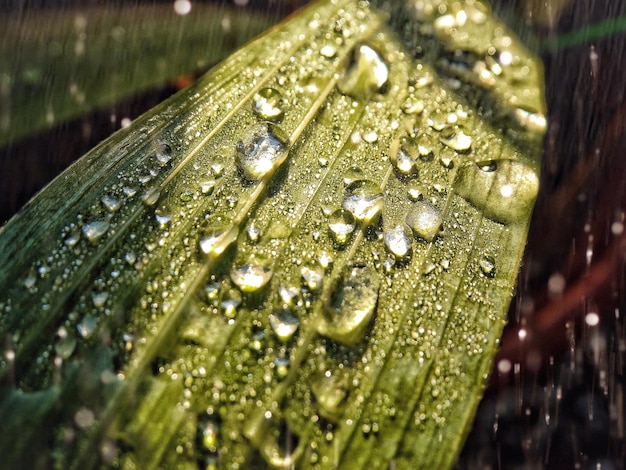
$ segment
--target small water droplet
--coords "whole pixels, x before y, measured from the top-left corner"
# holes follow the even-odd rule
[[[234,227],[229,228],[227,227],[218,227],[206,230],[199,240],[199,247],[202,253],[208,256],[213,257],[221,255],[236,239],[238,235],[238,230]]]
[[[364,336],[376,309],[378,299],[379,281],[377,273],[369,267],[354,266],[346,269],[335,281],[331,293],[324,306],[325,315],[320,320],[316,326],[319,333],[344,344],[351,345],[360,341]]]
[[[219,178],[223,175],[224,171],[224,165],[220,163],[215,163],[211,165],[211,170],[215,178]]]
[[[82,230],[84,234],[90,242],[94,243],[98,242],[101,237],[106,233],[109,228],[110,224],[105,221],[95,221],[88,224],[83,225]]]
[[[284,307],[293,307],[297,305],[297,301],[300,291],[297,287],[291,286],[281,286],[278,291],[279,297],[282,302]]]
[[[246,233],[250,242],[255,243],[256,243],[260,240],[261,232],[260,228],[256,227],[254,224],[250,224],[246,229]]]
[[[401,106],[402,110],[405,114],[421,114],[425,108],[425,104],[423,100],[419,99],[412,95],[409,95],[404,101]]]
[[[421,134],[418,139],[417,146],[419,158],[424,161],[431,161],[434,157],[434,149],[435,141],[430,135],[426,134]]]
[[[218,424],[211,420],[199,420],[198,427],[198,433],[200,437],[200,441],[202,445],[205,450],[211,453],[216,453],[218,450],[218,446],[219,442],[218,437],[219,428]]]
[[[165,166],[171,161],[172,157],[172,149],[170,145],[166,143],[160,143],[156,149],[156,158],[160,166]]]
[[[270,326],[280,341],[285,342],[289,341],[293,336],[299,326],[299,319],[292,311],[286,308],[281,308],[270,314],[269,317]]]
[[[277,121],[281,119],[284,113],[284,101],[280,91],[270,87],[262,89],[253,96],[253,112],[262,119]]]
[[[368,143],[373,143],[377,142],[378,138],[378,135],[376,131],[372,129],[368,129],[361,134],[362,140]]]
[[[322,286],[323,282],[323,277],[324,273],[317,269],[312,269],[304,266],[301,270],[301,276],[305,287],[306,287],[312,292],[316,292],[320,290]]]
[[[317,258],[320,265],[323,269],[327,271],[328,270],[332,267],[334,261],[332,257],[329,253],[323,251],[319,253]]]
[[[492,278],[495,276],[495,259],[490,256],[485,256],[479,260],[479,266],[482,273],[484,275],[487,277]]]
[[[401,176],[406,178],[411,177],[415,177],[417,174],[417,170],[415,158],[417,151],[415,144],[411,141],[406,140],[396,151],[392,151],[390,155],[391,162],[394,166],[396,170]]]
[[[448,133],[440,139],[443,144],[449,147],[458,152],[464,152],[468,151],[471,147],[472,143],[472,138],[460,130],[456,130]]]
[[[348,242],[352,235],[356,227],[356,222],[354,217],[351,212],[345,209],[338,209],[329,216],[329,227],[332,237],[337,243],[342,245]]]
[[[63,359],[67,359],[71,356],[74,351],[76,347],[77,342],[75,338],[71,335],[65,335],[57,340],[55,344],[55,351],[58,356]]]
[[[92,295],[92,299],[94,307],[99,308],[103,306],[108,298],[108,292],[104,291],[102,292],[93,292]]]
[[[122,191],[128,198],[133,197],[136,193],[137,192],[136,189],[131,187],[125,186]]]
[[[237,308],[241,305],[242,301],[241,293],[234,289],[230,289],[225,295],[220,305],[223,314],[225,318],[232,319],[235,317],[237,312]]]
[[[37,278],[34,272],[30,272],[26,278],[24,280],[23,285],[28,289],[30,289],[35,286],[37,279]]]
[[[454,166],[454,162],[453,158],[446,156],[442,156],[439,160],[442,166],[447,169],[452,169]]]
[[[324,57],[328,58],[332,58],[335,57],[336,53],[337,53],[336,48],[334,45],[330,44],[325,44],[320,50],[320,54]]]
[[[429,126],[433,129],[437,131],[441,131],[448,126],[447,114],[439,110],[436,110],[430,114],[427,121]]]
[[[409,211],[406,217],[406,222],[415,235],[427,241],[432,241],[439,232],[442,224],[442,218],[439,210],[425,201],[417,201]]]
[[[130,265],[132,265],[136,262],[137,258],[135,253],[131,252],[127,252],[129,253],[126,253],[125,258],[126,262]]]
[[[268,125],[264,124],[253,130],[250,138],[237,144],[237,156],[238,164],[245,178],[249,180],[256,181],[263,179],[266,175],[271,174],[282,162],[287,150],[283,140],[282,142],[269,127]]]
[[[113,213],[120,209],[120,202],[114,197],[110,195],[104,195],[101,199],[102,204],[103,204],[107,211]]]
[[[389,69],[386,63],[380,54],[374,49],[368,45],[364,44],[359,44],[351,51],[350,63],[346,71],[340,78],[337,84],[338,89],[343,93],[361,101],[366,101],[370,99],[373,94],[383,92],[385,86],[388,82],[389,74]]]
[[[77,330],[81,337],[88,340],[92,336],[95,331],[97,327],[97,319],[90,315],[85,315],[81,321],[77,326]]]
[[[411,254],[412,248],[412,234],[410,228],[403,224],[399,224],[391,229],[386,231],[384,235],[384,242],[387,249],[396,259],[405,259]]]
[[[363,178],[363,172],[361,168],[353,166],[354,167],[351,167],[345,172],[343,180],[345,185],[348,185],[355,181]]]
[[[203,182],[200,187],[201,189],[201,193],[208,196],[212,194],[214,190],[216,183],[214,180],[210,180]]]
[[[344,200],[342,204],[343,208],[351,212],[355,219],[362,222],[367,225],[375,221],[382,211],[384,202],[383,194],[379,185],[370,180],[358,180],[353,182],[346,187]]]
[[[344,380],[336,375],[326,375],[311,384],[311,389],[315,397],[321,415],[332,422],[336,422],[340,417],[345,407],[348,388]]]
[[[160,196],[160,191],[156,188],[152,187],[154,188],[149,188],[145,193],[142,199],[143,203],[147,206],[150,207],[155,205],[158,200]]]
[[[531,211],[537,194],[539,183],[537,174],[531,167],[516,161],[505,159],[496,161],[494,170],[493,165],[475,164],[466,165],[459,168],[453,187],[455,192],[483,212],[486,217],[501,223],[512,223],[526,220]]]
[[[274,360],[274,364],[276,375],[281,379],[285,378],[288,374],[289,371],[290,361],[288,357],[277,356]],[[286,468],[282,464],[279,468]],[[281,465],[283,462],[281,458]]]
[[[247,293],[256,292],[268,284],[271,279],[273,274],[273,270],[266,266],[251,264],[249,263],[242,266],[235,268],[231,271],[231,278],[241,291]]]
[[[75,246],[79,241],[80,239],[80,233],[75,231],[72,231],[65,237],[64,242],[65,245],[71,248]]]
[[[205,293],[207,297],[207,299],[211,302],[218,300],[221,285],[220,283],[215,281],[216,282],[211,282],[206,285],[205,288]]]
[[[423,200],[423,192],[421,186],[416,182],[412,182],[412,184],[409,184],[407,191],[410,200],[414,202]]]
[[[155,218],[161,230],[165,229],[170,223],[171,221],[171,215],[169,214],[164,214],[159,211],[158,210],[155,214]]]

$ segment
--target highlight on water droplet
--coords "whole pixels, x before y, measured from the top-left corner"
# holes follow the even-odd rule
[[[332,237],[335,242],[341,245],[346,244],[350,239],[356,227],[356,221],[351,212],[345,209],[337,209],[328,218],[329,229]]]
[[[456,193],[483,212],[485,216],[497,222],[504,223],[513,223],[526,220],[532,209],[539,187],[539,179],[536,171],[524,163],[508,159],[465,165],[459,168],[454,183],[453,188]]]
[[[372,268],[365,266],[348,266],[334,281],[329,295],[324,304],[324,314],[316,324],[317,331],[322,335],[347,345],[352,345],[362,340],[376,310],[380,281],[378,275]]]
[[[429,242],[432,241],[439,232],[442,224],[442,218],[439,209],[424,201],[418,201],[413,204],[406,217],[406,222],[415,235]]]
[[[284,100],[281,93],[277,90],[273,88],[268,87],[260,90],[253,96],[253,110],[257,116],[262,119],[276,121],[280,120],[283,116],[284,112]]]
[[[287,152],[285,141],[277,136],[275,132],[277,128],[264,123],[251,130],[248,138],[237,143],[237,163],[245,178],[252,181],[258,181],[274,171],[283,161]]]
[[[383,93],[389,78],[389,69],[387,64],[379,52],[367,44],[357,44],[351,52],[350,61],[347,69],[340,78],[337,84],[339,91],[356,99],[362,101],[367,101],[376,93]]]
[[[379,185],[370,180],[358,180],[349,184],[346,188],[342,207],[351,212],[356,220],[368,225],[376,220],[382,211],[384,203],[383,194]]]
[[[236,239],[238,235],[238,231],[236,227],[212,227],[214,228],[207,229],[201,236],[199,240],[199,247],[201,252],[205,255],[211,257],[215,257],[221,255]]]
[[[289,308],[280,308],[269,315],[269,319],[270,325],[279,340],[283,342],[287,342],[292,338],[299,326],[299,319]]]
[[[82,229],[83,233],[87,238],[90,242],[95,243],[99,241],[102,236],[106,233],[110,226],[109,222],[105,221],[95,221],[90,223],[83,225]]]
[[[273,271],[270,267],[251,263],[247,263],[242,266],[233,268],[231,271],[231,279],[243,293],[248,293],[256,292],[268,284],[272,277]]]

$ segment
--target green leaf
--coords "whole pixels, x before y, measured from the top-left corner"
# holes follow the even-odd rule
[[[0,21],[3,34],[0,38],[0,94],[4,103],[0,115],[0,148],[12,141],[99,107],[112,104],[126,97],[160,85],[181,75],[205,69],[223,58],[272,24],[271,18],[262,14],[210,5],[194,4],[192,11],[188,16],[177,15],[170,4],[145,6],[121,4],[117,7],[70,9],[47,9],[28,11],[24,15],[6,14]]]
[[[237,52],[198,81],[103,142],[55,180],[0,231],[1,331],[8,341],[2,365],[6,381],[33,400],[50,387],[62,389],[53,440],[32,440],[30,449],[61,469],[113,465],[125,468],[269,467],[326,468],[448,468],[454,463],[484,387],[512,295],[537,186],[543,124],[539,67],[480,3],[470,2],[412,12],[394,24],[401,38],[385,24],[386,16],[362,1],[317,2]],[[25,454],[8,449],[3,458],[18,467]],[[96,370],[103,389],[95,393],[93,377],[76,371]],[[412,58],[422,43],[427,51],[421,63]]]

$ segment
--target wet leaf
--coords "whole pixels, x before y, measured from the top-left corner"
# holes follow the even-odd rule
[[[56,386],[61,392],[54,440],[31,441],[31,449],[61,468],[89,468],[103,464],[132,468],[180,467],[375,468],[445,468],[453,465],[481,395],[513,291],[537,184],[541,130],[514,119],[497,120],[524,105],[528,113],[542,115],[539,67],[498,25],[485,6],[469,1],[412,13],[404,19],[421,34],[400,39],[385,23],[385,16],[364,2],[340,1],[314,4],[228,58],[197,82],[106,140],[59,177],[0,231],[1,330],[7,341],[1,367],[6,381],[16,393],[35,395]],[[432,53],[421,62],[412,59],[419,39],[447,60],[443,65]],[[66,371],[94,369],[107,393],[92,393],[93,376],[69,375]],[[483,72],[481,62],[490,67],[493,78],[483,87],[475,81]],[[460,37],[472,33],[470,49],[459,50]],[[24,454],[9,451],[5,458],[18,466]],[[493,43],[497,43],[499,68],[490,60]]]

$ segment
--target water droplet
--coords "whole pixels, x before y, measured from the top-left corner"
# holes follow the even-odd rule
[[[172,157],[172,149],[170,145],[166,143],[161,143],[157,146],[156,153],[156,158],[158,162],[162,167],[166,165],[171,161]]]
[[[378,139],[378,135],[375,130],[371,129],[368,129],[361,134],[362,139],[366,142],[369,143],[375,143]]]
[[[389,252],[397,259],[405,259],[411,254],[412,248],[412,234],[410,229],[404,224],[400,224],[385,232],[384,237],[384,243]]]
[[[90,315],[86,315],[77,326],[77,331],[83,338],[87,339],[91,337],[95,331],[97,327],[97,319]]]
[[[102,204],[103,204],[107,211],[113,213],[120,209],[120,202],[114,197],[110,195],[104,195],[101,199]]]
[[[274,121],[279,120],[283,117],[284,111],[284,101],[280,92],[273,88],[263,88],[253,96],[253,110],[261,119],[274,120]]]
[[[419,136],[417,146],[419,158],[424,161],[431,161],[434,157],[434,147],[435,143],[433,138],[427,134],[423,134]]]
[[[345,172],[343,180],[345,185],[348,185],[355,181],[363,178],[363,171],[358,167],[352,166],[354,167],[351,167]]]
[[[224,171],[224,165],[220,163],[215,163],[211,165],[211,170],[215,178],[219,178],[223,175]]]
[[[276,373],[280,379],[284,378],[288,375],[289,369],[290,361],[288,357],[277,356],[274,360],[274,364]],[[284,469],[285,467],[280,466]]]
[[[443,144],[449,147],[458,152],[464,152],[468,151],[471,147],[472,143],[472,138],[459,129],[454,131],[450,132],[441,139],[440,139]]]
[[[253,224],[251,224],[247,227],[246,232],[248,238],[252,243],[256,243],[260,240],[261,232],[260,228],[257,227]]]
[[[417,149],[413,141],[406,140],[396,151],[392,151],[390,155],[391,162],[399,174],[403,177],[413,177],[417,175],[417,171],[416,162],[414,158],[417,153]]]
[[[271,279],[274,271],[269,267],[249,263],[240,267],[234,268],[231,272],[231,278],[242,292],[250,293],[255,292],[266,286]]]
[[[547,121],[545,115],[541,113],[537,112],[533,112],[522,108],[519,108],[514,111],[513,116],[516,122],[521,126],[529,131],[541,134],[545,133],[547,126]]]
[[[345,192],[345,196],[342,207],[351,212],[355,219],[362,222],[367,225],[376,220],[382,211],[384,201],[383,194],[378,184],[370,180],[357,180],[347,186]]]
[[[82,230],[84,234],[90,242],[95,243],[106,233],[110,226],[108,222],[104,221],[95,221],[88,224],[83,225]]]
[[[299,326],[299,319],[292,311],[286,308],[281,308],[270,314],[269,317],[270,326],[280,341],[285,342],[289,341],[293,336]]]
[[[301,274],[304,285],[312,292],[320,291],[323,283],[323,274],[320,270],[303,267],[301,270]]]
[[[439,110],[436,110],[430,114],[427,121],[429,126],[433,129],[437,131],[441,131],[448,126],[447,114]]]
[[[212,302],[218,300],[221,284],[218,282],[211,282],[205,286],[205,292],[208,300]]]
[[[26,278],[24,280],[23,284],[27,289],[31,289],[36,284],[37,278],[34,272],[30,272]]]
[[[214,180],[209,180],[202,183],[201,184],[201,193],[208,196],[212,194],[214,190],[216,183]]]
[[[282,302],[284,307],[292,307],[296,305],[297,301],[300,291],[297,287],[291,286],[281,286],[278,291],[279,297]]]
[[[487,277],[492,278],[495,276],[495,259],[490,256],[484,256],[479,262],[479,266],[482,273],[484,275]]]
[[[407,192],[410,200],[414,202],[423,200],[423,192],[418,182],[411,182],[413,183],[408,186]]]
[[[350,63],[346,72],[342,75],[337,84],[338,89],[343,93],[361,101],[367,101],[373,94],[383,92],[389,77],[389,68],[380,54],[370,46],[365,44],[359,44],[351,51]]]
[[[415,235],[427,241],[432,241],[439,232],[442,224],[442,218],[439,210],[433,206],[426,202],[418,201],[412,207],[409,211],[406,217],[406,222]]]
[[[539,183],[537,174],[531,167],[516,161],[506,159],[498,160],[487,166],[483,164],[472,164],[463,166],[459,168],[453,187],[455,192],[482,211],[485,216],[497,222],[508,223],[520,222],[526,220],[530,213],[537,194]],[[492,169],[494,163],[496,169]]]
[[[453,158],[446,156],[442,156],[439,160],[442,166],[447,169],[452,169],[454,166],[454,162]]]
[[[328,219],[330,232],[335,242],[343,245],[349,241],[356,227],[356,222],[354,217],[351,212],[345,209],[338,209],[331,214]]]
[[[348,388],[344,380],[336,375],[326,375],[320,379],[315,381],[311,385],[311,389],[315,397],[321,415],[332,422],[336,422],[340,417],[345,407]]]
[[[262,179],[267,175],[272,173],[282,162],[286,154],[286,147],[282,141],[270,129],[268,125],[264,124],[256,128],[249,139],[241,141],[237,144],[237,157],[239,166],[242,171],[245,178],[254,181],[258,181]]]
[[[347,267],[342,275],[335,280],[331,293],[324,306],[325,315],[321,318],[317,325],[317,330],[321,334],[344,344],[351,345],[356,343],[363,338],[376,309],[380,281],[376,272],[368,267]]]
[[[104,291],[102,292],[96,292],[92,293],[92,299],[94,307],[99,308],[103,306],[108,298],[108,292]]]
[[[236,227],[227,228],[221,227],[213,228],[206,230],[199,240],[199,248],[205,255],[213,257],[221,255],[236,239],[238,235],[238,231]]]
[[[318,254],[317,260],[318,259],[319,264],[324,270],[328,271],[332,266],[334,260],[333,259],[331,255],[324,251],[323,251]]]
[[[125,186],[122,191],[128,198],[132,197],[136,194],[137,190],[131,187]]]
[[[154,188],[149,188],[145,193],[142,199],[143,203],[147,206],[150,207],[155,205],[158,200],[160,196],[160,191],[156,188],[152,187]]]
[[[80,233],[78,232],[72,231],[66,236],[64,240],[64,244],[69,247],[73,247],[77,244],[80,239]]]
[[[169,224],[171,221],[171,215],[167,214],[164,214],[159,211],[158,210],[155,214],[155,218],[161,230],[165,229]]]
[[[200,441],[202,445],[205,450],[211,453],[216,453],[218,450],[218,437],[219,427],[214,421],[210,420],[200,420],[198,426],[198,432],[200,436]]]
[[[325,44],[320,50],[320,54],[324,57],[329,58],[333,58],[336,54],[336,49],[334,45],[330,44]]]
[[[126,252],[125,258],[126,262],[130,265],[132,265],[136,262],[137,258],[136,254],[132,252],[128,252],[127,254]]]
[[[401,106],[402,110],[405,114],[420,114],[424,111],[425,107],[424,101],[415,97],[411,95],[404,100]]]
[[[237,308],[241,305],[242,301],[241,293],[234,289],[230,289],[225,295],[220,305],[224,316],[229,319],[233,319],[236,315],[237,311]]]

